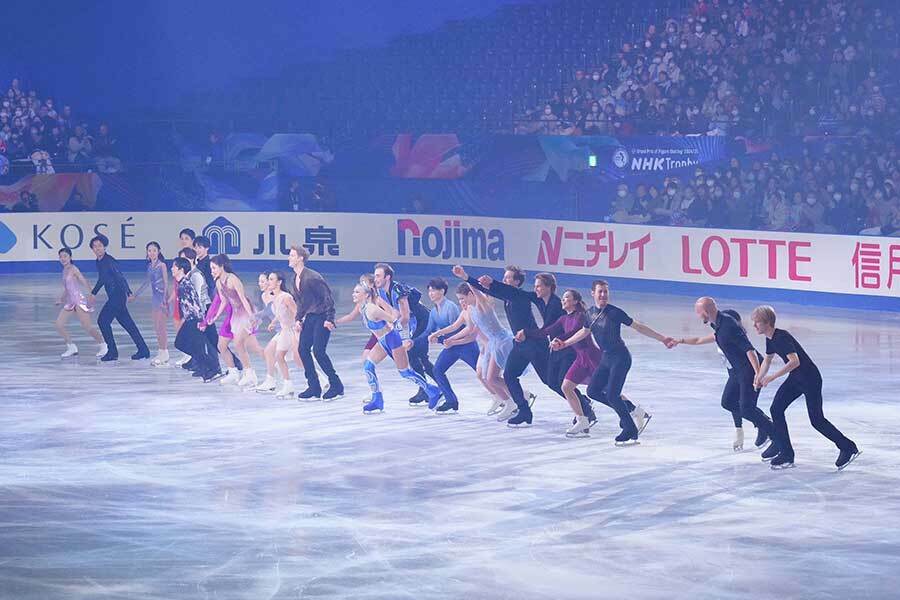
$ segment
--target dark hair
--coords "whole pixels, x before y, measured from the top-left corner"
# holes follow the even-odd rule
[[[187,247],[179,250],[179,256],[182,256],[190,261],[194,261],[196,259],[197,255],[196,251],[191,248]]]
[[[159,243],[155,241],[151,241],[146,244],[145,250],[150,248],[148,247],[155,246],[158,251],[158,260],[164,263],[165,262],[165,258],[161,250]],[[149,257],[147,261],[149,265]]]
[[[193,245],[198,246],[209,249],[211,245],[209,238],[205,236],[201,235],[195,237],[193,241]]]
[[[575,312],[586,312],[586,307],[582,295],[577,290],[573,289],[566,289],[564,293],[568,293],[571,294],[576,305]]]
[[[232,266],[231,260],[227,255],[223,254],[218,254],[212,258],[211,263],[215,264],[221,268],[227,273],[234,273]]]
[[[557,285],[555,276],[553,274],[546,272],[542,272],[535,275],[535,279],[540,280],[542,284],[550,288],[552,293],[556,292]]]
[[[270,271],[269,274],[274,274],[279,282],[280,283],[279,287],[281,291],[288,292],[286,284],[285,274],[280,271]]]
[[[505,271],[509,271],[513,273],[513,280],[516,282],[517,286],[521,286],[525,282],[526,272],[518,266],[512,265],[508,265],[505,267]]]
[[[448,286],[447,281],[440,277],[431,279],[428,283],[426,287],[437,290],[442,290],[446,294],[448,290]]]
[[[602,279],[597,279],[592,282],[591,289],[592,291],[598,287],[599,286],[609,287],[609,285],[607,281]]]
[[[189,236],[191,240],[195,240],[197,236],[194,230],[190,228],[183,228],[179,233],[179,239],[182,235],[186,235],[185,234]]]
[[[470,285],[466,282],[462,282],[457,286],[456,290],[456,294],[469,296],[472,292]]]
[[[268,278],[268,276],[272,274],[274,271],[269,270],[265,270],[259,273],[261,274],[258,275],[261,275],[267,278]]]
[[[109,238],[102,234],[98,234],[91,238],[89,243],[89,247],[92,247],[95,242],[99,241],[103,247],[108,247],[109,243]]]
[[[388,263],[380,262],[376,263],[373,270],[382,269],[384,272],[384,274],[390,276],[393,281],[394,274],[394,270]]]
[[[72,255],[72,250],[67,247],[63,247],[58,250],[58,255],[65,254],[67,254],[71,259]]]
[[[173,262],[174,266],[179,269],[186,274],[191,270],[190,262],[185,258],[180,256],[175,258]]]

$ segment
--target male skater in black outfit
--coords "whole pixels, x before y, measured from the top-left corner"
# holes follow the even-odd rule
[[[773,436],[773,424],[757,405],[759,390],[753,384],[760,368],[758,353],[749,340],[743,327],[730,315],[718,310],[715,300],[710,297],[700,297],[695,304],[695,311],[705,324],[709,324],[714,332],[715,340],[731,367],[738,387],[737,391],[742,417],[753,423],[758,430],[760,436],[766,435],[772,442],[764,451],[762,455],[764,461],[769,461],[778,454],[779,448]],[[672,346],[678,344],[673,340]]]
[[[504,271],[503,282],[498,282],[485,275],[477,279],[469,276],[461,268],[459,276],[478,289],[496,298],[503,300],[507,319],[512,330],[516,336],[514,346],[507,359],[503,377],[511,396],[517,407],[517,413],[511,416],[507,422],[509,427],[530,427],[533,420],[533,414],[525,395],[519,379],[529,364],[533,366],[540,379],[553,390],[554,386],[548,378],[549,345],[546,336],[528,336],[526,332],[538,330],[531,308],[533,303],[537,305],[542,315],[555,314],[557,319],[562,313],[561,303],[558,297],[551,293],[546,300],[537,301],[537,294],[520,289],[524,282],[526,274],[521,268],[509,265]],[[545,325],[553,322],[547,321],[545,316]]]
[[[111,328],[111,324],[114,319],[127,331],[137,348],[137,352],[131,356],[132,360],[150,358],[149,350],[141,334],[127,309],[127,299],[132,293],[126,279],[122,273],[116,260],[106,252],[109,241],[106,236],[100,234],[91,239],[90,246],[96,257],[98,280],[91,292],[90,299],[92,303],[101,288],[105,288],[108,299],[98,315],[98,325],[108,350],[100,360],[106,362],[118,360],[118,352]]]
[[[292,245],[289,254],[289,265],[295,273],[291,290],[297,306],[295,329],[299,329],[299,352],[307,383],[307,389],[297,395],[299,399],[331,401],[342,397],[345,390],[326,351],[331,331],[324,326],[326,322],[334,323],[335,311],[333,296],[329,286],[321,275],[305,265],[310,252],[301,245]],[[329,381],[329,389],[323,394],[316,368],[315,361],[322,368]]]
[[[773,470],[793,467],[794,455],[785,418],[785,409],[801,395],[805,395],[810,423],[815,429],[838,447],[839,455],[835,464],[840,471],[861,454],[855,443],[846,437],[826,419],[823,412],[822,379],[821,373],[800,344],[788,331],[775,328],[776,315],[772,306],[759,306],[751,313],[755,330],[766,337],[766,356],[754,382],[758,389],[787,374],[787,378],[777,390],[770,410],[774,423],[775,435],[781,452],[770,462]],[[786,366],[770,375],[766,374],[776,354],[784,361]]]

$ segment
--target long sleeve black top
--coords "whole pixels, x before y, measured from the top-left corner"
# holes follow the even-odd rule
[[[110,254],[104,254],[104,256],[96,261],[98,273],[98,280],[91,292],[94,296],[99,292],[101,288],[105,288],[107,295],[110,299],[117,298],[125,298],[131,295],[131,290],[125,277],[118,265],[118,262]]]
[[[527,337],[546,337],[541,336],[532,312],[531,304],[537,305],[545,324],[550,324],[559,318],[563,313],[560,299],[553,294],[547,302],[540,299],[534,292],[530,292],[508,285],[496,280],[492,281],[490,288],[483,288],[474,277],[468,277],[467,282],[471,285],[496,298],[503,300],[507,319],[513,332],[525,330]]]

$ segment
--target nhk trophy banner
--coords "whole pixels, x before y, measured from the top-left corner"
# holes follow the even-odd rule
[[[59,247],[70,247],[76,260],[94,259],[87,242],[98,232],[110,238],[109,253],[120,259],[143,259],[147,242],[158,241],[169,258],[178,250],[178,231],[187,227],[211,239],[211,253],[225,253],[236,259],[280,259],[288,254],[292,243],[306,246],[314,261],[388,262],[451,265],[456,263],[498,267],[514,263],[529,270],[638,279],[893,297],[900,295],[900,238],[686,228],[480,217],[338,213],[233,212],[229,213],[153,212],[143,213],[77,212],[69,213],[13,213],[0,215],[0,263],[25,263],[56,260]]]

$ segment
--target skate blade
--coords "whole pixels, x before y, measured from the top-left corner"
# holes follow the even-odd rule
[[[375,414],[384,413],[383,409],[379,409],[365,410],[364,408],[363,413],[368,415]]]
[[[645,416],[644,421],[641,427],[639,428],[638,433],[641,434],[643,433],[652,418],[652,414],[645,413]]]
[[[795,463],[785,463],[787,464],[777,465],[770,465],[770,469],[773,470],[783,470],[790,469],[795,467]]]
[[[630,440],[621,442],[617,441],[613,443],[617,447],[627,447],[640,445],[641,442],[638,440]]]
[[[514,429],[520,429],[529,428],[533,426],[533,424],[524,422],[523,423],[515,424],[507,423],[507,427]]]
[[[340,399],[344,397],[343,393],[335,396],[328,398],[327,399],[323,397],[322,400],[324,402],[332,402],[339,399]]]
[[[587,431],[580,431],[582,432],[572,433],[566,432],[565,436],[569,439],[589,438],[591,434]]]
[[[765,451],[772,442],[772,438],[767,438],[765,442],[761,445],[757,445],[754,443],[755,447],[762,451]]]
[[[319,397],[307,398],[298,398],[299,403],[300,402],[308,403],[319,402],[323,400]]]
[[[458,409],[451,409],[453,410],[439,411],[434,411],[434,414],[440,416],[453,415],[457,415],[458,413]]]
[[[851,456],[847,463],[840,467],[837,467],[837,471],[841,471],[845,468],[850,464],[855,461],[858,456],[863,452],[861,450]]]
[[[275,388],[271,388],[273,389],[255,389],[256,392],[262,394],[271,394],[275,392]]]
[[[736,453],[741,453],[745,451],[743,447],[744,446],[733,446],[733,452]]]

